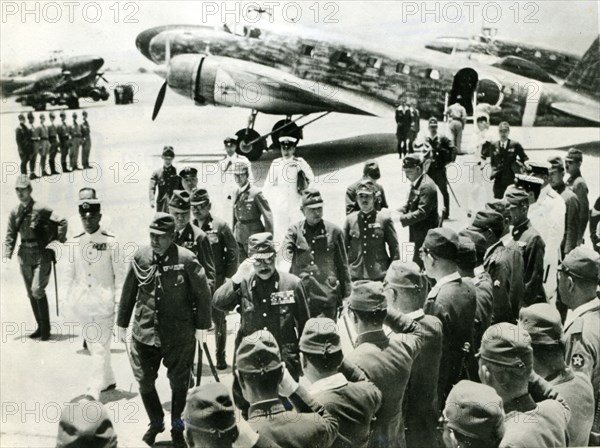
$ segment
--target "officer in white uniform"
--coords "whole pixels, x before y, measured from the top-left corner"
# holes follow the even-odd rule
[[[235,181],[234,170],[236,163],[242,163],[248,167],[249,179],[250,184],[254,182],[251,169],[251,162],[244,156],[236,153],[237,139],[234,135],[225,138],[224,142],[224,146],[226,153],[226,157],[219,162],[219,181],[221,201],[215,201],[220,203],[220,208],[218,211],[218,216],[222,217],[231,228],[233,228],[233,209],[235,197],[238,187]]]
[[[546,162],[527,162],[527,167],[530,174],[543,181],[540,193],[537,199],[530,207],[528,216],[532,225],[540,234],[546,245],[544,260],[544,273],[543,280],[547,299],[555,298],[557,286],[557,269],[561,255],[560,248],[564,233],[566,205],[560,194],[553,189],[549,182],[549,174],[550,164]]]
[[[79,202],[79,211],[84,231],[73,238],[68,245],[70,251],[65,272],[65,296],[69,302],[67,308],[79,322],[91,356],[92,365],[86,394],[98,400],[101,392],[117,387],[111,365],[110,348],[115,318],[115,310],[124,280],[124,269],[121,260],[122,249],[117,243],[115,235],[103,229],[99,223],[102,218],[100,200],[88,199]]]

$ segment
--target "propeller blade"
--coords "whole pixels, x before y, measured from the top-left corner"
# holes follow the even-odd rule
[[[165,81],[161,87],[158,94],[156,99],[152,116],[152,117],[153,122],[156,118],[159,112],[164,100],[166,93],[167,86],[167,82]]]

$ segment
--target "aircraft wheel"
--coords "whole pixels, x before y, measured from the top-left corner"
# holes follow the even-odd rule
[[[69,98],[67,101],[67,105],[69,109],[78,109],[79,107],[79,99],[75,97],[73,98]]]
[[[302,129],[295,123],[291,123],[288,119],[284,119],[275,123],[272,129],[273,133],[271,135],[272,143],[271,148],[279,148],[279,138],[282,136],[290,136],[294,137],[299,140],[303,138],[303,133]],[[286,123],[290,123],[287,126],[279,131],[275,131],[275,130],[283,127]]]
[[[38,101],[33,104],[34,111],[45,111],[46,109],[46,102],[44,101]]]
[[[266,148],[265,140],[261,140],[251,145],[247,143],[260,137],[259,133],[252,129],[251,129],[246,132],[245,128],[240,130],[235,134],[238,138],[238,145],[237,152],[242,155],[246,156],[250,161],[254,161],[259,159]]]

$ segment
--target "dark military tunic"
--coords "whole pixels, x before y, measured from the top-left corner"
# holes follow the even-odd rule
[[[445,136],[437,135],[434,137],[428,136],[425,140],[425,146],[431,149],[425,154],[425,159],[431,160],[428,168],[425,173],[432,179],[439,189],[442,195],[444,203],[444,213],[446,217],[449,213],[450,209],[450,203],[448,189],[448,183],[446,170],[446,166],[454,160],[456,149],[450,139]]]
[[[69,156],[70,146],[70,129],[66,122],[62,121],[60,125],[57,126],[57,132],[59,140],[59,144],[61,155],[60,157],[61,161],[61,166],[63,170],[67,169],[67,161]]]
[[[543,286],[545,273],[544,268],[545,243],[536,229],[532,227],[529,218],[512,228],[512,236],[523,257],[524,267],[524,282],[525,288],[521,306],[528,306],[534,303],[545,302],[546,298]]]
[[[489,156],[491,159],[492,173],[490,177],[494,180],[493,190],[495,199],[502,199],[507,187],[514,182],[515,174],[519,174],[516,170],[517,162],[524,163],[528,158],[523,148],[519,142],[509,139],[505,142],[497,141],[488,146],[486,151],[482,152],[482,156],[485,158]]]
[[[343,234],[339,227],[327,221],[322,220],[316,226],[311,226],[304,220],[290,226],[283,243],[283,249],[286,259],[291,261],[291,273],[301,278],[309,275],[319,284],[314,286],[319,290],[316,295],[326,300],[314,300],[310,290],[314,282],[306,282],[307,292],[310,298],[309,307],[311,316],[315,317],[322,313],[328,317],[335,318],[337,307],[341,306],[344,298],[349,296],[351,291],[350,277],[348,267],[348,262]]]
[[[174,190],[178,190],[183,189],[181,179],[177,174],[177,169],[172,165],[168,167],[162,167],[153,172],[150,181],[149,191],[150,197],[150,201],[156,200],[156,210],[159,212],[168,212],[168,203],[172,195]],[[155,190],[158,189],[156,199],[155,198]]]
[[[262,193],[258,188],[252,186],[248,183],[242,190],[238,190],[234,202],[233,230],[239,249],[239,261],[240,263],[247,258],[247,252],[248,238],[255,233],[266,232],[273,232],[273,216],[268,202]]]
[[[29,129],[26,124],[20,124],[16,129],[16,140],[18,151],[19,156],[21,161],[20,168],[21,174],[27,174],[27,163],[31,155],[33,149],[31,143],[31,133]]]
[[[55,158],[59,148],[59,144],[57,127],[52,122],[48,127],[48,136],[50,145],[49,160],[49,166],[52,173],[56,173],[56,163]]]
[[[392,261],[399,259],[399,248],[397,235],[389,212],[374,210],[365,215],[362,211],[352,213],[346,217],[344,228],[344,235],[349,262],[349,268],[352,281],[361,280],[381,281],[385,276],[387,270]]]
[[[580,207],[579,228],[579,234],[578,245],[582,244],[585,231],[588,223],[590,206],[589,208],[588,189],[587,185],[580,172],[568,178],[566,184],[575,194],[578,198]]]
[[[494,324],[502,322],[507,322],[515,324],[518,318],[519,311],[522,306],[525,288],[524,277],[524,268],[523,257],[517,247],[512,243],[506,243],[504,238],[489,247],[484,257],[484,268],[489,273],[492,280],[494,297],[492,314],[490,324]]]
[[[346,216],[355,211],[359,211],[360,208],[357,202],[357,189],[361,182],[365,180],[365,177],[355,182],[348,187],[346,191]],[[373,182],[377,190],[375,194],[375,206],[376,210],[380,210],[383,208],[389,208],[386,198],[384,189],[378,182],[374,181]],[[371,178],[366,178],[368,181]]]
[[[209,237],[201,230],[189,222],[182,231],[176,231],[175,242],[176,244],[193,252],[204,269],[211,291],[215,291],[216,277],[215,264]]]
[[[434,182],[424,173],[420,178],[415,181],[410,190],[407,202],[399,211],[402,215],[400,217],[400,221],[403,227],[409,226],[409,240],[414,243],[414,249],[413,260],[423,269],[423,263],[420,257],[419,251],[425,239],[427,232],[431,229],[439,226],[440,218],[438,214],[438,205],[437,188]]]

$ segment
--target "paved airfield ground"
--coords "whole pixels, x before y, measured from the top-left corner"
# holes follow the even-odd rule
[[[112,217],[112,228],[120,238],[121,244],[146,244],[148,240],[147,228],[153,212],[148,205],[148,181],[151,171],[160,166],[160,151],[165,144],[173,145],[177,154],[188,154],[175,159],[175,166],[181,167],[189,163],[208,175],[222,150],[222,138],[243,127],[249,113],[245,110],[196,106],[169,90],[158,120],[150,121],[153,103],[162,81],[154,75],[106,74],[111,83],[135,83],[137,104],[116,107],[112,96],[108,103],[81,103],[88,110],[93,142],[91,157],[96,169],[42,179],[33,183],[34,197],[68,218],[77,213],[76,201],[78,189],[87,185],[96,188],[103,202],[103,213]],[[2,329],[0,389],[2,397],[0,445],[8,447],[54,447],[61,406],[84,392],[91,359],[81,348],[80,328],[63,316],[56,318],[53,280],[47,289],[53,321],[53,336],[50,342],[31,341],[25,335],[34,330],[34,323],[16,257],[1,264],[1,293],[0,310]],[[325,199],[325,218],[342,226],[344,218],[344,193],[346,186],[361,176],[363,161],[374,157],[380,164],[383,183],[391,208],[401,207],[408,193],[410,183],[402,176],[401,165],[395,152],[394,120],[338,115],[329,116],[307,127],[303,144],[298,153],[308,161],[318,176],[316,184]],[[600,192],[599,129],[512,128],[512,137],[522,142],[532,160],[542,161],[551,156],[564,154],[569,145],[578,145],[585,150],[584,176],[587,180],[592,204]],[[111,356],[119,388],[102,396],[116,427],[120,447],[145,447],[140,438],[146,428],[147,420],[128,361],[125,345],[114,342]],[[14,137],[20,105],[4,101],[1,116],[2,197],[0,219],[0,230],[4,236],[9,212],[17,203],[13,188],[18,168],[18,159]],[[457,164],[449,169],[453,189],[462,204],[470,187],[465,157],[459,157]],[[270,163],[278,154],[267,153],[253,166],[259,185],[263,184]],[[445,225],[459,230],[467,224],[466,212],[452,201],[452,220]],[[165,410],[170,408],[170,391],[163,367],[157,385]],[[259,114],[255,128],[262,133],[268,132],[278,118]],[[202,382],[213,381],[205,356]],[[216,189],[216,177],[207,175],[205,180],[210,192]],[[222,383],[231,384],[232,375],[230,369],[221,374]],[[168,446],[168,429],[158,439],[157,445]],[[408,240],[408,230],[397,227],[401,243]],[[228,342],[228,362],[231,363],[234,336],[230,335]],[[228,318],[230,329],[240,320],[232,313]],[[350,346],[347,334],[341,325],[340,329],[348,351]],[[214,343],[211,335],[207,344],[214,351]],[[59,286],[62,267],[59,261]]]

